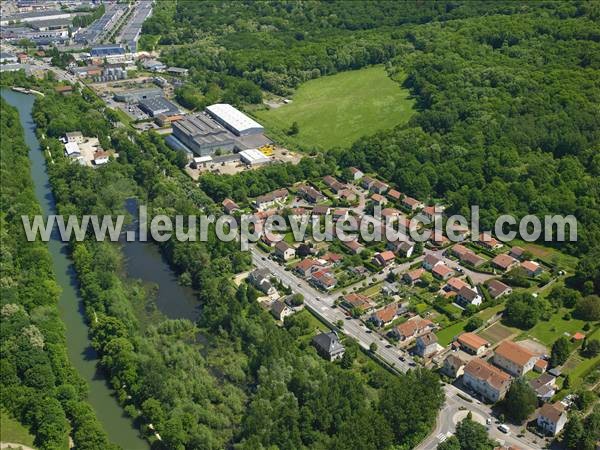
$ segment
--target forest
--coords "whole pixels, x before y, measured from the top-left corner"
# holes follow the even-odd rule
[[[67,358],[64,326],[59,316],[57,303],[60,289],[55,280],[51,258],[46,244],[40,241],[28,242],[20,220],[21,215],[41,215],[41,209],[35,197],[30,172],[28,149],[25,144],[17,110],[9,106],[2,98],[0,122],[1,147],[0,172],[2,183],[0,198],[1,310],[2,324],[0,336],[1,375],[0,379],[2,407],[18,421],[28,426],[35,439],[36,448],[51,450],[68,448],[69,435],[78,449],[112,449],[90,405],[86,401],[87,387]]]

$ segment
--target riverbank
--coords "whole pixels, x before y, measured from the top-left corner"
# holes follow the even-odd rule
[[[61,289],[58,305],[60,316],[64,324],[68,357],[71,363],[89,386],[88,400],[111,441],[128,450],[147,450],[149,445],[140,435],[133,422],[124,412],[107,383],[105,376],[97,367],[97,355],[89,340],[89,331],[84,315],[84,306],[79,295],[76,273],[68,257],[67,245],[60,241],[53,235],[48,245],[57,281]],[[2,97],[18,110],[20,121],[24,131],[25,142],[29,149],[29,157],[31,165],[31,175],[34,185],[35,196],[45,216],[56,213],[54,198],[50,188],[50,182],[46,167],[44,156],[35,133],[36,127],[32,118],[32,110],[35,97],[6,89],[2,89]]]

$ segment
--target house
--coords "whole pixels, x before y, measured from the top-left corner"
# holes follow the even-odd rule
[[[453,237],[453,238],[458,240],[463,241],[470,235],[470,231],[468,227],[455,222],[449,222],[446,226],[446,230],[448,235]]]
[[[336,265],[342,262],[343,258],[343,254],[335,253],[330,252],[324,255],[319,259],[321,259],[327,263],[328,263],[332,265]]]
[[[109,161],[110,153],[109,153],[105,151],[99,150],[94,153],[94,157],[93,161],[96,166],[107,164]]]
[[[329,332],[327,333],[321,333],[315,336],[312,340],[313,345],[321,356],[330,361],[340,359],[344,356],[345,349],[335,332]]]
[[[540,274],[543,270],[540,264],[536,262],[529,260],[528,260],[521,263],[521,266],[525,271],[529,277],[534,277]]]
[[[442,372],[446,375],[454,379],[460,377],[464,372],[464,367],[466,363],[459,357],[454,354],[450,354],[444,361],[444,364],[442,368]]]
[[[442,208],[441,207],[436,205],[437,206],[425,206],[421,212],[421,214],[422,214],[433,223],[434,219],[438,216],[442,216],[441,215]]]
[[[533,369],[536,372],[541,373],[545,373],[548,367],[548,361],[545,360],[540,358],[536,362]]]
[[[360,184],[364,189],[369,190],[370,190],[372,186],[375,182],[376,180],[368,176],[363,176],[365,177],[362,177]]]
[[[276,204],[284,201],[287,197],[289,193],[287,189],[283,188],[258,197],[254,201],[255,208],[259,210],[263,210],[276,205]]]
[[[370,198],[373,202],[381,206],[385,205],[387,203],[387,199],[384,196],[377,193],[373,193]]]
[[[525,251],[523,248],[517,246],[513,246],[510,251],[509,254],[511,256],[516,259],[520,259],[519,260],[522,258]]]
[[[405,196],[401,202],[404,207],[412,211],[415,211],[424,207],[423,203],[411,197],[407,196]]]
[[[275,244],[281,240],[281,236],[277,236],[273,233],[267,230],[261,235],[260,239],[263,243],[269,247],[273,247]]]
[[[462,260],[463,256],[469,253],[473,253],[473,251],[461,244],[456,244],[450,250],[451,254],[457,257]]]
[[[378,265],[382,267],[385,267],[391,263],[395,260],[395,256],[393,252],[388,250],[384,251],[376,254],[373,259],[373,263]]]
[[[256,269],[248,275],[248,282],[256,288],[262,292],[267,295],[272,295],[277,292],[275,288],[271,285],[270,279],[271,273],[269,269],[264,268],[262,269]]]
[[[345,220],[349,217],[349,210],[344,208],[336,208],[338,209],[334,209],[332,213],[334,221]]]
[[[444,290],[458,293],[462,288],[467,287],[465,288],[470,288],[469,284],[459,278],[453,277],[448,280],[445,287],[444,286]]]
[[[398,313],[398,307],[396,303],[392,303],[377,311],[373,313],[369,319],[373,324],[378,327],[382,327],[393,321],[396,317]]]
[[[222,205],[226,214],[230,214],[240,209],[239,206],[231,199],[227,198],[223,200]]]
[[[463,380],[463,384],[477,393],[487,400],[494,403],[503,399],[510,386],[511,378],[509,375],[481,359],[475,358],[468,362],[464,368]]]
[[[439,279],[442,280],[446,280],[451,277],[454,273],[454,271],[450,268],[444,264],[438,264],[433,267],[431,271],[434,277]]]
[[[65,133],[65,142],[68,143],[75,143],[79,144],[84,142],[84,138],[81,132],[79,131],[75,131],[73,132],[69,132]]]
[[[341,305],[346,309],[350,311],[353,310],[358,310],[362,312],[366,312],[375,306],[375,303],[368,297],[362,294],[358,293],[351,293],[342,297]]]
[[[330,269],[323,268],[312,273],[311,277],[310,282],[320,289],[327,291],[333,289],[337,283],[335,276],[328,270]]]
[[[372,188],[370,189],[379,194],[383,194],[384,193],[389,189],[389,185],[385,183],[378,180],[375,180],[375,181],[371,187]]]
[[[419,336],[434,330],[435,326],[430,320],[424,319],[419,316],[416,316],[397,326],[392,330],[392,334],[402,342],[408,342]]]
[[[575,342],[583,341],[585,338],[585,334],[584,334],[580,332],[575,332],[571,337],[571,339]]]
[[[403,275],[403,280],[408,284],[412,285],[418,281],[420,280],[421,276],[425,273],[425,269],[421,268],[416,269],[408,272]]]
[[[381,216],[386,219],[391,223],[392,223],[401,216],[402,216],[402,213],[398,210],[394,208],[384,208],[381,212]]]
[[[462,349],[466,352],[470,354],[478,356],[484,353],[489,345],[489,342],[474,333],[470,332],[466,332],[457,337],[457,341]]]
[[[320,192],[311,186],[307,185],[301,185],[297,190],[298,195],[303,198],[310,203],[317,203],[324,200],[326,197]]]
[[[348,249],[352,254],[359,254],[364,248],[357,240],[354,240],[350,241],[342,241],[342,245]]]
[[[415,243],[411,241],[407,241],[399,239],[394,241],[390,241],[386,244],[386,248],[391,251],[398,255],[409,258],[411,257],[414,251],[415,247]]]
[[[318,261],[313,259],[308,258],[301,261],[294,267],[294,271],[295,271],[303,277],[307,278],[314,272],[323,267]]]
[[[62,85],[60,86],[56,86],[55,89],[56,92],[64,96],[69,95],[73,92],[73,87],[69,85]]]
[[[470,253],[466,253],[461,259],[461,262],[464,263],[468,264],[474,267],[478,267],[485,263],[487,261],[486,260],[475,253],[473,252],[468,252]]]
[[[423,268],[424,268],[429,271],[431,271],[434,267],[438,265],[443,264],[443,261],[439,258],[432,254],[427,254],[422,263]]]
[[[352,179],[355,181],[360,180],[364,175],[364,173],[358,169],[354,167],[350,167],[349,170],[352,176]]]
[[[546,402],[550,400],[556,393],[557,389],[556,382],[556,378],[549,374],[545,373],[535,379],[530,381],[529,383],[531,387],[536,393],[539,400]]]
[[[430,332],[420,336],[416,338],[416,353],[420,356],[426,358],[434,354],[438,351],[438,342],[437,338],[435,334]]]
[[[357,198],[357,196],[353,189],[347,188],[346,188],[341,190],[337,193],[339,198],[348,202],[354,202]]]
[[[491,264],[495,267],[503,271],[507,271],[519,265],[519,261],[512,257],[507,254],[500,254],[495,257],[491,260]]]
[[[441,248],[447,246],[450,242],[450,241],[447,237],[440,233],[436,233],[434,232],[431,237],[430,240],[431,244],[439,248]]]
[[[346,188],[346,186],[340,182],[334,177],[330,175],[326,175],[328,176],[323,177],[323,181],[325,184],[327,186],[336,194],[342,190]]]
[[[319,206],[315,206],[312,210],[312,214],[315,216],[324,216],[329,214],[330,213],[330,209],[328,206],[320,205]]]
[[[387,195],[391,200],[395,201],[399,201],[403,196],[404,195],[400,192],[394,189],[392,189],[388,191]]]
[[[506,295],[510,295],[512,292],[512,288],[501,281],[492,279],[492,280],[487,281],[486,285],[489,293],[494,300],[502,296]]]
[[[477,290],[477,288],[472,288],[468,286],[464,286],[459,291],[456,299],[456,303],[464,308],[465,308],[469,305],[473,305],[477,306],[481,305],[482,301],[482,297]]]
[[[559,402],[553,403],[555,404],[546,403],[540,408],[537,419],[537,425],[543,432],[552,436],[555,436],[561,432],[567,422],[567,414],[564,406]]]
[[[281,259],[287,261],[295,257],[296,252],[295,248],[289,245],[289,244],[282,240],[275,244],[275,255]]]
[[[495,250],[500,248],[504,245],[503,244],[494,238],[488,233],[483,232],[479,236],[477,242],[480,245],[486,248],[491,250]]]
[[[511,374],[515,376],[521,376],[533,369],[534,365],[538,358],[538,357],[524,347],[512,341],[503,341],[495,350],[493,360],[494,364]]]
[[[67,142],[64,147],[65,147],[65,156],[73,158],[76,158],[82,155],[79,147],[77,143],[75,142]]]
[[[292,217],[297,220],[301,220],[303,217],[307,217],[309,214],[307,209],[300,207],[296,207],[298,208],[291,208],[290,211],[289,217]]]
[[[270,312],[277,320],[282,321],[287,317],[293,314],[294,311],[284,302],[279,300],[275,300],[271,306]]]

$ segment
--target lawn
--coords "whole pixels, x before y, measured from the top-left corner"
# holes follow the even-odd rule
[[[3,442],[17,443],[29,446],[33,446],[34,438],[23,425],[11,417],[5,409],[0,410],[0,440]]]
[[[568,310],[563,308],[559,312],[554,314],[549,321],[540,321],[531,329],[525,333],[523,333],[536,339],[549,347],[560,337],[566,333],[570,335],[578,331],[582,331],[585,321],[572,318],[568,320],[563,319]]]
[[[564,253],[554,248],[544,246],[534,243],[526,242],[515,238],[510,244],[512,246],[520,246],[526,250],[531,252],[534,256],[550,263],[557,263],[561,268],[573,271],[577,265],[578,261],[578,258]]]
[[[364,69],[345,72],[308,81],[300,86],[292,98],[292,102],[274,109],[254,111],[255,116],[277,140],[281,137],[292,145],[296,144],[303,149],[317,149],[325,150],[335,147],[348,147],[361,136],[370,135],[378,131],[391,128],[407,121],[413,112],[413,102],[410,98],[407,90],[402,88],[398,82],[389,78],[383,66],[374,66]],[[294,122],[298,122],[299,130],[297,135],[288,138],[284,136]]]

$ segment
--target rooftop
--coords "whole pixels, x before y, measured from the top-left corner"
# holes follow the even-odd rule
[[[507,385],[510,381],[511,377],[507,374],[481,359],[475,358],[470,361],[465,367],[465,372],[472,376],[472,377],[486,382],[490,385],[497,389],[500,389]]]
[[[212,115],[228,123],[231,127],[235,128],[239,133],[249,129],[258,128],[264,128],[260,124],[229,104],[215,104],[207,107],[206,110]]]
[[[534,354],[525,348],[518,344],[514,342],[510,341],[503,341],[495,350],[495,354],[500,356],[505,359],[514,363],[520,366],[524,366],[529,360],[535,356]]]
[[[469,332],[465,332],[458,337],[458,341],[460,344],[473,349],[479,349],[480,347],[489,345],[489,342],[474,333]]]

